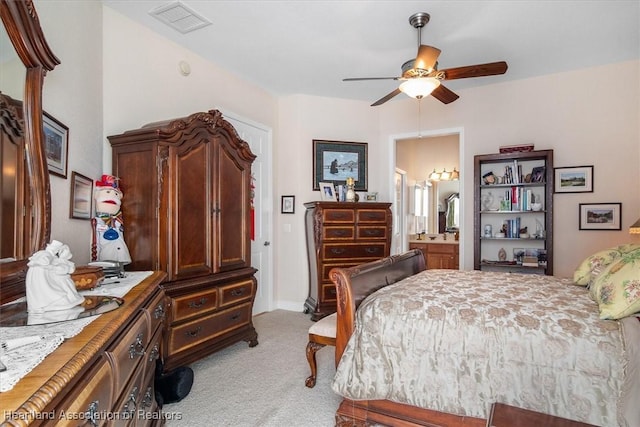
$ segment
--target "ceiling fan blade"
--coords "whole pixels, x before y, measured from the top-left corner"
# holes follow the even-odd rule
[[[482,64],[459,67],[442,70],[439,71],[445,74],[444,80],[449,80],[496,75],[504,74],[507,70],[508,67],[506,61],[497,62]]]
[[[373,106],[377,106],[383,104],[397,95],[401,93],[400,89],[398,88],[386,95],[382,98],[370,105]]]
[[[425,45],[420,45],[418,50],[418,54],[413,67],[429,71],[433,69],[441,52],[441,50],[431,46]]]
[[[400,78],[398,77],[368,77],[366,78],[346,78],[342,80],[345,81],[355,81],[374,80],[397,80]]]
[[[436,89],[434,89],[431,95],[443,103],[448,104],[458,99],[459,95],[456,94],[452,91],[444,86],[445,85],[440,84]]]

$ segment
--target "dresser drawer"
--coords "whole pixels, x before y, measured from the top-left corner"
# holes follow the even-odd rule
[[[326,244],[322,245],[322,255],[325,261],[333,259],[358,258],[362,258],[366,259],[371,258],[382,258],[385,254],[386,247],[385,243],[369,243],[365,244]]]
[[[427,244],[427,253],[455,254],[458,253],[458,244]]]
[[[168,353],[171,355],[202,343],[227,332],[245,325],[249,324],[251,317],[251,301],[238,306],[194,320],[179,326],[175,326],[170,330],[168,340]]]
[[[358,265],[364,263],[359,260],[354,260],[356,261],[342,262],[338,264],[334,264],[322,263],[322,282],[331,283],[331,280],[329,274],[332,268],[347,268]]]
[[[321,302],[336,302],[337,300],[337,293],[335,285],[332,283],[322,283],[321,286]]]
[[[148,323],[145,315],[140,312],[132,323],[130,328],[122,338],[120,338],[116,344],[106,351],[107,356],[112,365],[115,382],[115,390],[117,395],[122,390],[127,383],[130,377],[134,372],[140,361],[144,359],[150,338],[148,330]]]
[[[359,224],[364,223],[387,223],[387,211],[378,209],[357,209],[357,221]]]
[[[220,286],[220,294],[221,296],[220,307],[225,307],[243,301],[250,300],[255,294],[254,284],[253,280],[248,279],[241,282],[228,285]]]
[[[147,348],[145,356],[144,368],[145,376],[150,372],[155,372],[156,365],[156,361],[160,358],[161,351],[162,333],[162,329],[156,331],[151,340]]]
[[[218,288],[216,287],[198,292],[180,296],[170,299],[171,313],[171,323],[182,321],[197,316],[201,315],[214,310],[218,307]]]
[[[115,408],[119,417],[109,422],[109,426],[114,426],[114,427],[134,425],[138,416],[138,412],[146,387],[144,387],[143,382],[144,375],[142,369],[138,369],[133,376],[132,381],[128,384],[123,392],[119,397],[118,401]]]
[[[323,240],[353,240],[355,235],[353,226],[327,226],[322,229],[322,236]]]
[[[113,372],[109,363],[102,356],[93,368],[91,368],[85,377],[89,380],[79,383],[76,387],[79,391],[69,393],[67,398],[60,404],[56,406],[56,425],[61,426],[73,426],[84,425],[91,426],[90,418],[93,414],[95,417],[95,425],[105,425],[107,420],[101,415],[112,410],[113,394]],[[85,419],[78,420],[77,415],[83,415]]]
[[[144,309],[148,317],[149,326],[149,330],[150,334],[153,334],[165,320],[167,313],[164,292],[159,292],[153,299],[149,305]]]
[[[357,238],[360,239],[373,239],[373,240],[377,239],[386,240],[387,236],[387,226],[357,226]]]
[[[354,211],[351,209],[325,209],[322,214],[324,223],[353,223],[355,219],[354,215]]]

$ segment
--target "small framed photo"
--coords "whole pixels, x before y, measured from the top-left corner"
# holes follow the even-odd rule
[[[44,112],[43,117],[43,124],[45,152],[47,161],[48,169],[51,174],[59,176],[66,179],[67,175],[68,145],[68,141],[69,131],[67,127],[48,113]]]
[[[579,206],[579,230],[621,230],[621,203],[581,203]]]
[[[538,166],[533,168],[531,173],[530,182],[545,182],[545,172],[546,170],[545,166]]]
[[[71,181],[70,213],[70,218],[81,219],[90,219],[92,215],[93,185],[93,181],[89,178],[73,171]]]
[[[295,196],[291,195],[286,195],[288,196],[282,196],[281,199],[281,213],[286,214],[294,214],[295,212]]]
[[[354,178],[355,191],[367,191],[367,159],[368,143],[319,140],[313,140],[313,190],[320,190],[320,183],[325,182],[329,182],[335,185],[346,185],[346,178]]]
[[[570,193],[593,192],[593,166],[579,166],[577,167],[564,167],[554,168],[555,193]]]
[[[366,201],[377,201],[378,195],[378,193],[376,192],[371,192],[366,194]]]
[[[337,201],[336,196],[334,184],[330,182],[320,182],[319,185],[321,193],[321,200],[324,201]]]

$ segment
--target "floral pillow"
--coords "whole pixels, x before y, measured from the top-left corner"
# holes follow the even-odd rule
[[[591,284],[590,292],[595,301],[598,303],[601,319],[619,319],[636,313],[640,313],[640,246],[636,249],[622,254],[601,271],[597,278]]]
[[[640,244],[623,244],[615,247],[600,251],[586,258],[578,267],[574,273],[573,280],[575,284],[590,287],[593,282],[598,278],[602,271],[616,259],[622,256],[622,254],[639,249],[640,249]]]

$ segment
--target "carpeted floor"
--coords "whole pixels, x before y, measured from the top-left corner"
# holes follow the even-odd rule
[[[258,333],[259,346],[251,348],[243,341],[216,353],[191,365],[195,375],[193,387],[189,395],[180,402],[163,406],[168,426],[259,426],[282,427],[294,426],[325,427],[334,426],[334,415],[341,399],[329,388],[334,372],[334,347],[326,347],[317,352],[318,374],[316,387],[310,389],[303,384],[310,373],[305,351],[308,338],[308,329],[312,324],[309,316],[302,313],[282,310],[277,310],[254,317],[254,324]]]

